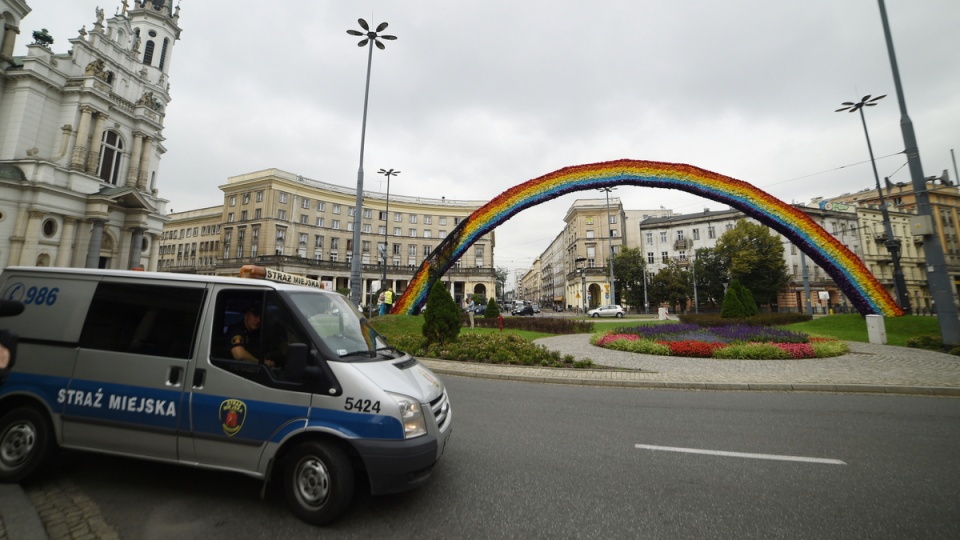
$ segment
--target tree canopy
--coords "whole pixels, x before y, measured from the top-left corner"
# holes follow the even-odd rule
[[[680,311],[684,310],[688,298],[692,298],[693,294],[692,284],[689,271],[680,264],[675,258],[649,279],[649,297],[652,304],[667,303],[672,306],[677,306]]]
[[[622,302],[639,310],[643,308],[644,292],[644,271],[645,263],[641,250],[637,248],[624,248],[615,257],[613,261],[614,273],[616,280],[616,291],[620,297]]]
[[[789,276],[783,255],[784,249],[779,236],[771,234],[769,228],[764,225],[753,223],[745,219],[740,219],[735,227],[725,232],[717,241],[715,252],[729,272],[730,278],[739,281],[752,292],[755,299],[761,303],[776,303],[777,293],[789,283]]]

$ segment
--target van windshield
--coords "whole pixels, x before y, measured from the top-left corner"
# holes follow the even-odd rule
[[[342,358],[356,357],[360,359],[376,357],[379,351],[387,347],[386,342],[352,306],[346,298],[339,294],[316,292],[291,292],[289,297],[298,310],[305,316],[314,330],[332,351]]]

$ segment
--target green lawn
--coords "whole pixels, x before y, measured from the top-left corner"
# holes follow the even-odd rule
[[[833,337],[846,341],[868,342],[865,317],[855,314],[842,314],[822,317],[807,322],[788,325],[783,328],[820,336]],[[939,325],[936,317],[903,316],[884,318],[888,344],[892,345],[905,346],[908,338],[921,335],[940,335]],[[402,315],[390,315],[372,319],[371,324],[389,339],[392,335],[409,334],[420,335],[423,322],[423,317]],[[653,324],[671,324],[671,321],[619,319],[593,322],[595,331],[609,331],[620,327]],[[552,336],[546,333],[518,330],[504,329],[504,333],[514,334],[529,340]],[[498,329],[470,328],[462,328],[460,333],[499,333]]]
[[[794,330],[816,335],[836,337],[841,340],[863,342],[869,342],[868,337],[865,318],[857,314],[841,314],[818,318],[807,322],[788,325],[782,328]],[[888,344],[892,345],[905,346],[908,338],[923,335],[941,336],[937,317],[909,316],[884,318],[885,327]]]

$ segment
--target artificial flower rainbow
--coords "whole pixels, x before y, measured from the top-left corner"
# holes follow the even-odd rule
[[[743,212],[787,237],[830,275],[861,314],[878,314],[886,316],[901,316],[904,312],[858,257],[801,210],[783,202],[749,183],[686,164],[624,159],[613,161],[567,167],[515,186],[500,194],[460,223],[422,264],[395,305],[391,313],[417,313],[425,302],[430,288],[467,250],[478,239],[523,210],[571,192],[623,185],[676,189],[726,204]]]

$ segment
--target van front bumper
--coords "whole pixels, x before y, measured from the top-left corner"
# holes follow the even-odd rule
[[[371,494],[378,495],[403,492],[415,488],[426,481],[443,451],[443,447],[449,435],[449,430],[441,436],[441,442],[431,435],[426,435],[409,440],[399,441],[355,440],[351,441],[363,460],[370,482]]]

